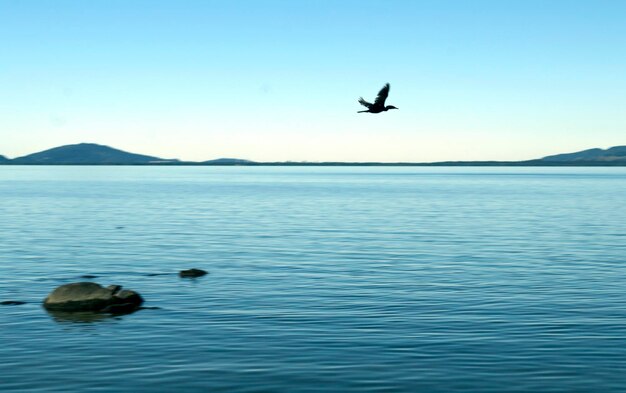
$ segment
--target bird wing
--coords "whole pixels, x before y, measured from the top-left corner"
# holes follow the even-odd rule
[[[379,92],[375,101],[374,105],[380,106],[384,106],[384,105],[389,93],[390,87],[389,83],[388,83],[384,85],[384,86]]]
[[[366,108],[371,109],[373,105],[373,104],[370,103],[366,101],[361,97],[362,98],[359,98],[358,102],[365,107],[368,107]]]

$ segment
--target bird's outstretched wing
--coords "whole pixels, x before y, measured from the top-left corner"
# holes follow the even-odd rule
[[[371,109],[373,105],[373,104],[370,103],[366,101],[361,97],[362,98],[359,98],[358,102],[365,107],[368,107],[366,108]]]
[[[389,93],[390,87],[389,83],[388,83],[384,85],[384,86],[379,92],[375,101],[374,105],[380,106],[384,106],[384,105]]]

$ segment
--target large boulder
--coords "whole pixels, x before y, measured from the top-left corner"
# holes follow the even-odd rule
[[[90,282],[79,282],[60,286],[50,293],[44,301],[43,305],[46,309],[54,311],[79,312],[83,311],[113,313],[126,313],[134,311],[142,305],[143,299],[138,293],[130,290],[122,290],[122,287],[118,285],[112,285],[105,288],[96,283]]]

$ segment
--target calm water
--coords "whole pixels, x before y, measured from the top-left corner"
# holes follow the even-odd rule
[[[25,305],[0,307],[0,391],[115,392],[170,391],[257,392],[626,392],[626,168],[268,168],[206,167],[24,167],[0,166],[0,300],[23,300]],[[88,321],[49,315],[39,303],[55,286],[77,281],[86,273],[100,276],[92,281],[106,285],[117,284],[139,291],[153,308],[125,316]],[[196,280],[179,279],[176,271],[192,267],[206,269],[212,274]]]

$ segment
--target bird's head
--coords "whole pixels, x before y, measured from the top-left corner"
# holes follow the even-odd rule
[[[388,105],[390,106],[386,106],[386,110],[395,109],[400,109],[394,106]]]

